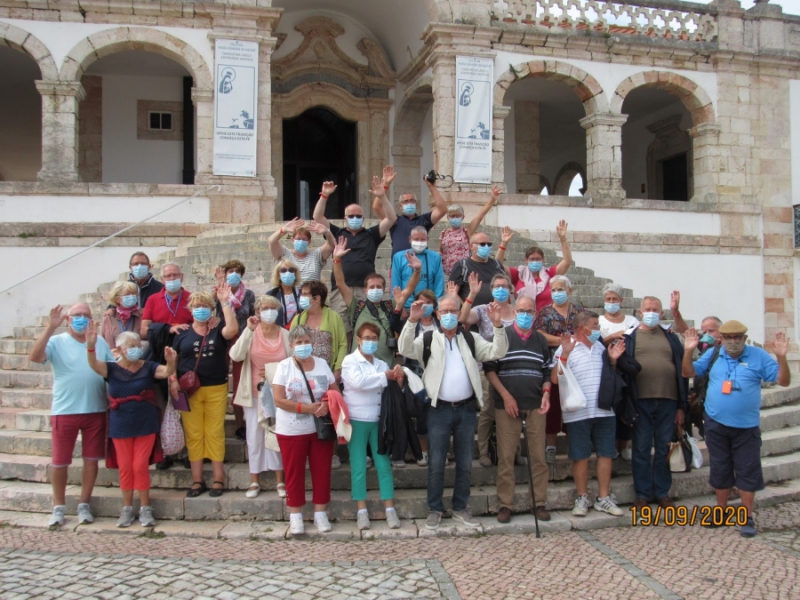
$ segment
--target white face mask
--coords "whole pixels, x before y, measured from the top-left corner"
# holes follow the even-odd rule
[[[428,245],[428,241],[412,241],[410,245],[416,253],[420,253],[427,249]]]
[[[266,310],[260,311],[260,315],[261,321],[270,324],[275,323],[278,315],[278,310],[274,309],[268,309]]]

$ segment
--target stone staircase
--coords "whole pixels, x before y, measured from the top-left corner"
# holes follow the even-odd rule
[[[48,367],[32,363],[26,358],[35,337],[42,332],[46,317],[40,317],[36,324],[16,328],[13,337],[0,340],[0,511],[49,512],[51,508],[49,408],[51,400],[52,375]],[[226,420],[226,486],[229,491],[219,498],[184,498],[191,481],[190,471],[177,465],[165,471],[152,470],[152,502],[158,519],[213,520],[234,519],[289,520],[284,502],[277,497],[273,474],[262,475],[263,493],[256,499],[245,499],[244,491],[250,483],[245,443],[234,437],[232,416]],[[206,231],[191,242],[159,257],[157,265],[169,260],[183,265],[186,287],[191,290],[211,288],[215,266],[236,257],[247,265],[245,283],[259,295],[267,290],[273,264],[266,241],[278,224],[225,227]],[[800,497],[800,464],[800,387],[765,389],[762,395],[763,465],[769,490],[760,496],[762,503]],[[398,514],[404,519],[424,519],[427,514],[426,489],[427,469],[410,462],[405,468],[394,470]],[[546,502],[551,509],[570,509],[574,496],[571,468],[562,436]],[[497,512],[496,467],[484,468],[474,463],[470,507],[475,515],[488,515]],[[350,475],[346,447],[339,448],[344,466],[333,473],[330,516],[338,520],[355,520],[355,504],[350,497]],[[600,312],[602,305],[601,286],[610,280],[595,276],[592,270],[573,266],[569,274],[574,286],[573,301]],[[101,465],[92,505],[96,515],[110,517],[119,515],[118,473]],[[709,494],[708,467],[674,476],[673,495],[687,499]],[[635,499],[629,463],[619,459],[614,460],[612,489],[624,505]],[[75,513],[80,485],[80,460],[76,460],[68,473],[67,511]],[[106,306],[105,297],[113,281],[82,297],[98,318]],[[516,505],[520,511],[530,507],[524,467],[517,467]],[[509,247],[509,265],[522,264],[524,250],[534,242],[514,237]],[[381,273],[388,271],[391,253],[388,239],[380,248],[376,266]],[[383,508],[375,492],[368,503],[373,518],[382,519]],[[627,312],[640,303],[627,288],[624,307]],[[377,490],[376,473],[372,469],[368,474],[368,489]],[[548,265],[556,261],[555,248],[545,246]],[[453,465],[446,470],[446,486],[452,486],[455,474]],[[437,249],[440,226],[431,233],[431,248]],[[499,241],[499,228],[483,227],[495,241]],[[206,466],[206,480],[210,485],[211,471]],[[324,272],[323,281],[329,281],[329,271]],[[80,440],[74,456],[80,457]],[[306,516],[310,518],[312,509],[309,503]],[[447,488],[445,498],[450,498],[452,490]]]

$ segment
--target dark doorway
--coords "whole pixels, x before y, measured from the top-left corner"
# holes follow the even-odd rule
[[[290,220],[296,217],[311,218],[323,181],[333,180],[339,187],[327,202],[326,217],[330,219],[343,218],[345,206],[357,202],[356,159],[357,131],[355,122],[346,121],[327,109],[321,108],[311,108],[296,118],[283,121],[284,206],[283,219]]]
[[[663,199],[667,200],[688,201],[688,176],[687,153],[682,153],[659,162],[662,171],[663,191]]]

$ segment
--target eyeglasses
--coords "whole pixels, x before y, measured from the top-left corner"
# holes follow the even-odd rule
[[[172,280],[179,279],[183,276],[179,273],[177,274],[166,274],[162,275],[162,279],[166,281]]]
[[[292,267],[282,267],[284,268],[280,268],[279,272],[282,273],[295,273],[296,271],[296,269]]]
[[[551,292],[565,292],[568,290],[565,288],[551,288]]]
[[[518,314],[525,314],[533,316],[535,316],[536,312],[535,309],[531,309],[527,310],[523,309],[517,309],[516,312]]]
[[[740,341],[744,339],[744,334],[728,335],[722,334],[722,339],[725,341]]]
[[[457,315],[461,312],[460,311],[456,309],[441,309],[438,311],[442,314],[452,314]]]
[[[492,242],[475,242],[478,246],[485,247],[492,247]]]

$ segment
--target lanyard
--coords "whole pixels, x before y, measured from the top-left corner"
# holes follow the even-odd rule
[[[129,328],[132,329],[133,320],[132,318],[128,320],[128,324],[127,326],[123,324],[123,320],[119,319],[118,320],[119,325],[121,333],[129,330]]]
[[[176,301],[176,306],[174,310],[171,305],[171,299],[168,293],[165,290],[165,298],[167,307],[169,311],[173,316],[173,317],[177,319],[177,314],[181,307],[181,303],[183,291],[182,289]]]

